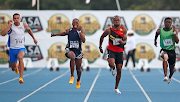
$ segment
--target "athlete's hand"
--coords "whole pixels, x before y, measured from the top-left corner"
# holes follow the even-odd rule
[[[35,39],[34,38],[34,42],[37,46],[38,41]]]
[[[12,20],[8,20],[8,24],[11,24],[12,22]]]
[[[103,49],[101,49],[103,48],[99,49],[101,53],[103,53]]]
[[[120,42],[118,43],[123,44],[123,41],[121,40],[118,41]]]
[[[78,26],[77,30],[81,31],[82,27],[83,26]]]
[[[51,37],[56,36],[53,32],[51,35]]]
[[[157,44],[156,40],[154,43],[154,44],[157,48],[158,47]]]

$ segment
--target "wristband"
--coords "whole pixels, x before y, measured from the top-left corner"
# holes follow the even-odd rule
[[[82,32],[77,30],[78,35],[80,33]]]
[[[102,49],[102,47],[99,47],[99,49]]]

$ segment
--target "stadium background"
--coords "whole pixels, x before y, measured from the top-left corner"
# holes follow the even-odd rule
[[[32,10],[0,10],[0,17],[1,21],[0,25],[0,30],[5,28],[8,20],[12,20],[12,15],[17,12],[21,15],[21,21],[26,23],[30,26],[34,33],[34,35],[38,41],[38,46],[35,46],[31,38],[27,32],[26,35],[25,41],[26,49],[26,53],[25,58],[31,58],[32,62],[31,67],[39,68],[43,68],[47,66],[48,60],[51,58],[57,58],[59,67],[69,68],[69,60],[64,56],[65,50],[65,46],[67,42],[67,36],[50,37],[50,33],[59,33],[65,31],[66,28],[70,28],[73,18],[78,18],[80,21],[80,25],[85,29],[86,41],[82,46],[82,48],[85,54],[84,58],[87,58],[90,68],[107,68],[107,62],[105,59],[105,55],[101,54],[98,49],[99,43],[99,39],[104,30],[112,25],[112,17],[115,15],[119,15],[121,18],[121,24],[128,29],[132,29],[135,33],[136,41],[136,52],[135,58],[138,65],[139,59],[146,58],[148,61],[150,68],[160,68],[163,62],[159,58],[159,50],[160,52],[159,41],[157,49],[154,45],[154,36],[157,29],[163,27],[163,21],[165,17],[171,17],[173,20],[173,24],[179,32],[180,30],[180,24],[179,11],[117,11],[113,10],[109,11],[105,10],[104,11],[96,10],[97,11],[89,10],[44,10],[40,11]],[[0,67],[8,67],[8,56],[5,52],[6,47],[5,46],[5,42],[7,41],[8,35],[4,37],[0,36],[0,44],[1,48],[0,59]],[[180,65],[179,64],[180,56],[180,51],[179,44],[176,45],[177,61],[176,66]],[[108,43],[108,37],[105,38],[102,48],[105,50]],[[131,62],[128,66],[132,66]]]

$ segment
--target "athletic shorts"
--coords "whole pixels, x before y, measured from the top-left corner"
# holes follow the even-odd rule
[[[160,56],[164,59],[162,55],[163,52],[166,52],[168,55],[168,61],[169,65],[175,65],[176,61],[176,55],[175,50],[171,50],[161,49],[160,54]]]
[[[17,62],[18,58],[17,57],[19,52],[22,51],[25,53],[25,48],[17,49],[11,49],[10,47],[9,52],[9,59],[10,63],[14,63]]]
[[[116,59],[115,60],[115,64],[123,64],[123,52],[115,52],[108,49],[107,48],[108,53],[107,54],[107,59],[112,58]]]
[[[71,51],[73,51],[75,53],[76,57],[75,59],[82,59],[84,55],[84,52],[83,54],[82,50],[73,49],[65,48],[66,52],[65,55],[67,58],[71,58],[68,56],[68,52]]]

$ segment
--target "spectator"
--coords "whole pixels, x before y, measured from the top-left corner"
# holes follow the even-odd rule
[[[126,62],[125,66],[126,68],[129,60],[129,57],[131,57],[133,62],[133,69],[135,69],[135,55],[134,57],[135,53],[136,43],[135,41],[134,32],[133,30],[128,30],[127,34],[128,34],[127,42],[126,46],[127,44],[127,49],[128,53],[126,57]]]

